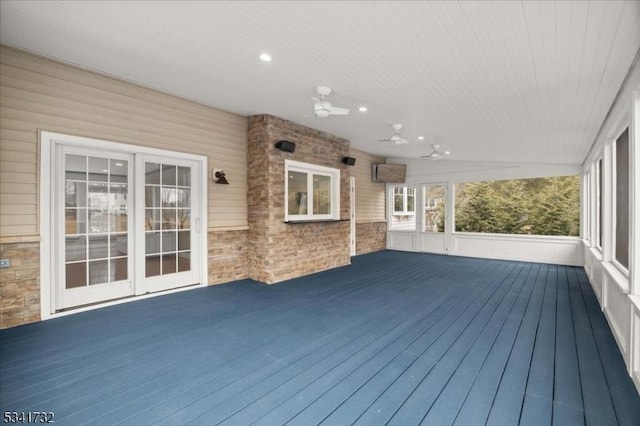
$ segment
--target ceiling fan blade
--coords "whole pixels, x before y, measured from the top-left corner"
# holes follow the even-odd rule
[[[333,106],[329,106],[329,110],[331,115],[348,115],[350,111],[349,109],[345,108],[337,107]]]

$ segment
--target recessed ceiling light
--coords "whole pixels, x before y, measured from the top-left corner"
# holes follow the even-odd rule
[[[260,59],[264,62],[270,62],[272,59],[271,55],[267,53],[263,53],[260,55]]]
[[[424,140],[424,136],[420,135],[422,136],[418,136],[418,140]]]
[[[366,106],[360,106],[359,109],[360,112],[366,112],[368,110]]]

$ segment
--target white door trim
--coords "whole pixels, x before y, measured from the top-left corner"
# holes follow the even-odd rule
[[[201,251],[200,278],[200,286],[206,286],[208,280],[207,253],[208,183],[207,179],[208,162],[206,156],[171,151],[104,140],[44,131],[40,131],[39,137],[40,143],[39,215],[40,247],[40,305],[41,319],[47,319],[56,315],[55,301],[52,292],[54,272],[52,257],[55,249],[53,245],[54,208],[53,199],[54,166],[56,160],[55,149],[55,144],[61,144],[133,154],[144,154],[164,156],[201,162],[200,187],[200,235],[199,242]],[[116,302],[108,302],[108,304],[121,303],[136,299],[132,298]]]
[[[449,182],[436,182],[422,183],[417,186],[417,197],[416,204],[420,210],[420,214],[417,221],[416,230],[419,248],[418,246],[419,251],[442,254],[448,254],[448,238],[450,234],[449,223],[450,225],[449,216],[450,205],[449,200]],[[440,186],[444,188],[444,204],[445,208],[444,215],[444,231],[440,232],[424,231],[424,219],[425,212],[424,212],[426,200],[424,195],[426,188]]]
[[[355,257],[356,253],[356,216],[355,193],[355,177],[350,175],[350,255]]]

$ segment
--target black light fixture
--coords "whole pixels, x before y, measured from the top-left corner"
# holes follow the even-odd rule
[[[342,160],[344,164],[351,166],[355,165],[356,161],[356,158],[347,156],[348,157],[343,157],[343,159]]]
[[[229,183],[226,178],[225,175],[224,171],[220,170],[221,171],[216,171],[214,175],[216,179],[215,182],[217,184],[229,184]]]
[[[295,150],[295,143],[289,141],[283,140],[279,140],[275,145],[275,147],[283,151],[293,153]]]

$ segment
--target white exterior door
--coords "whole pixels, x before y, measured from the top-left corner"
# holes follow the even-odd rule
[[[138,268],[136,294],[140,294],[164,290],[199,283],[200,247],[198,242],[200,230],[200,198],[195,195],[200,193],[199,183],[201,170],[198,162],[158,156],[142,155],[137,158],[136,167],[140,172],[138,182],[137,216],[143,220],[136,229],[137,244],[136,257],[144,267]]]
[[[51,283],[51,312],[96,303],[196,284],[206,283],[206,266],[204,256],[206,249],[206,238],[203,200],[206,189],[203,172],[206,168],[206,160],[185,154],[159,155],[154,150],[84,138],[44,133],[43,140],[50,152],[52,181],[50,201],[51,221],[50,269]]]
[[[436,253],[445,254],[449,252],[453,232],[451,228],[453,211],[448,201],[451,197],[449,184],[445,183],[429,183],[413,186],[391,185],[387,186],[388,201],[388,217],[387,248],[395,250]]]
[[[59,145],[57,156],[63,168],[57,175],[55,203],[57,212],[56,239],[57,308],[60,309],[133,295],[131,259],[133,217],[131,213],[133,156],[127,154],[115,153]]]
[[[420,186],[420,203],[421,205],[419,222],[419,237],[420,251],[424,252],[439,253],[447,253],[447,214],[448,212],[446,204],[448,188],[446,183],[435,183],[433,184],[424,184]]]

